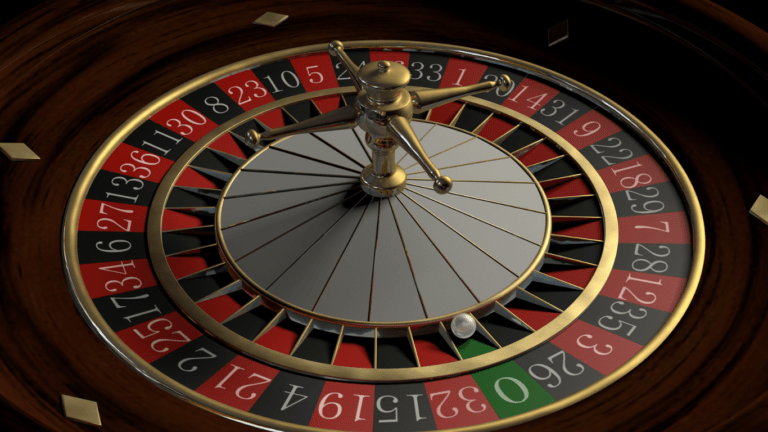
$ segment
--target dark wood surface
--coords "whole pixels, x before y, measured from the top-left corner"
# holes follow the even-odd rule
[[[768,195],[768,160],[765,155],[765,128],[768,112],[736,79],[696,52],[657,31],[593,5],[569,1],[475,3],[460,9],[446,10],[438,3],[419,1],[356,2],[350,1],[66,1],[46,2],[0,28],[0,141],[26,143],[43,158],[39,162],[11,163],[0,155],[0,430],[210,431],[251,429],[198,408],[162,391],[124,364],[101,343],[76,310],[65,283],[60,250],[61,222],[68,194],[87,160],[108,135],[136,111],[167,91],[203,73],[242,59],[286,48],[334,40],[395,39],[450,43],[511,55],[554,69],[597,89],[639,117],[668,144],[691,178],[705,215],[707,256],[700,288],[683,320],[663,345],[635,370],[602,392],[559,412],[514,428],[518,431],[749,431],[766,430],[768,417],[768,228],[747,212],[760,193]],[[738,35],[764,65],[766,52],[749,37],[766,38],[766,33],[749,26],[738,17],[706,1],[685,0],[678,6],[706,8],[711,24]],[[100,430],[65,420],[61,412],[59,397],[65,394],[98,401],[104,426]],[[553,48],[546,47],[546,28],[569,17],[572,38]],[[291,15],[275,30],[249,24],[266,10]]]

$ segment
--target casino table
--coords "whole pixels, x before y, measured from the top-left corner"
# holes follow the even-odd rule
[[[768,107],[766,23],[741,4],[730,9],[708,1],[557,0],[447,6],[435,1],[148,1],[43,2],[0,27],[0,143],[24,143],[40,159],[19,161],[0,155],[0,424],[6,430],[206,431],[211,430],[459,430],[700,431],[762,430],[767,419],[768,226],[749,211],[768,187],[763,131]],[[97,402],[101,427],[71,420],[64,413],[62,395]],[[274,26],[253,23],[267,11],[289,16]]]

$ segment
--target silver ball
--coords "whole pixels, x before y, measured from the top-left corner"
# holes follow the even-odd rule
[[[475,319],[471,315],[466,313],[462,313],[454,317],[451,323],[451,329],[453,334],[457,337],[461,339],[468,339],[475,333],[477,326]]]

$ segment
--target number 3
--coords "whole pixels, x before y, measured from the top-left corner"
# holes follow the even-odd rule
[[[612,346],[607,344],[604,346],[610,349],[608,352],[602,352],[597,350],[597,344],[588,346],[589,345],[586,345],[581,342],[581,338],[585,337],[589,339],[593,339],[593,335],[586,334],[581,336],[577,339],[577,343],[580,347],[588,349],[592,349],[596,354],[601,355],[606,355],[610,354],[613,350]]]

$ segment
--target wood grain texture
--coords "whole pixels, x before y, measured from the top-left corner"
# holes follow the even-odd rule
[[[747,213],[759,193],[768,194],[768,162],[763,155],[766,108],[722,70],[680,44],[641,25],[588,5],[565,1],[513,3],[474,10],[447,10],[433,2],[392,0],[387,2],[319,1],[77,1],[47,2],[0,28],[0,140],[27,143],[43,160],[25,163],[0,162],[0,425],[5,430],[51,430],[168,431],[253,430],[198,408],[159,389],[123,363],[101,343],[76,310],[65,283],[60,250],[61,225],[67,197],[80,172],[98,146],[133,113],[167,91],[210,70],[259,54],[332,40],[397,39],[457,44],[513,56],[559,71],[600,91],[636,115],[664,140],[683,165],[697,190],[706,223],[707,253],[702,282],[687,314],[665,343],[633,372],[596,395],[554,414],[516,427],[516,431],[568,430],[573,431],[763,431],[768,420],[768,280],[768,227]],[[61,393],[98,401],[104,426],[100,429],[67,421],[62,417],[59,398]],[[569,17],[572,38],[550,50],[546,46],[546,28]],[[276,29],[254,26],[249,23],[267,10],[291,16]],[[706,12],[717,17],[717,8]]]

